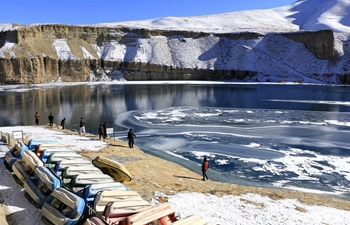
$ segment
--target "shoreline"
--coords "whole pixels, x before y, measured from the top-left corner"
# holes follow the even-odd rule
[[[337,196],[331,196],[323,194],[312,193],[282,188],[269,188],[252,186],[248,186],[212,181],[213,180],[202,181],[202,175],[194,172],[180,165],[146,153],[141,150],[134,144],[134,148],[130,149],[127,143],[118,139],[110,138],[105,141],[107,146],[98,151],[83,150],[76,152],[91,160],[98,156],[103,156],[121,163],[127,168],[132,177],[132,181],[125,184],[129,189],[137,192],[146,200],[156,199],[161,202],[166,202],[169,197],[160,197],[155,194],[162,193],[166,196],[172,196],[178,193],[195,193],[195,192],[214,195],[218,197],[222,197],[226,195],[238,196],[250,193],[268,197],[273,200],[290,199],[295,199],[304,204],[330,207],[342,210],[350,211],[350,200],[342,199]],[[79,136],[76,130],[61,130],[59,126],[55,124],[51,129],[46,125],[38,126],[42,128],[67,134]],[[85,137],[94,140],[98,140],[98,136],[87,133]],[[25,138],[25,144],[29,140]]]
[[[224,195],[232,195],[237,196],[249,193],[257,194],[268,197],[274,200],[287,199],[296,199],[301,202],[306,204],[324,206],[350,211],[350,200],[344,199],[337,195],[333,196],[325,194],[314,193],[288,189],[279,187],[273,188],[239,185],[231,183],[218,182],[210,180],[202,181],[202,175],[194,172],[180,165],[175,163],[144,152],[136,145],[131,150],[127,143],[119,139],[109,138],[104,142],[109,145],[99,151],[78,151],[78,153],[92,160],[98,155],[104,156],[121,163],[128,169],[132,177],[132,181],[127,183],[126,186],[137,192],[146,200],[150,200],[155,197],[155,191],[163,193],[166,195],[172,195],[182,192],[197,192],[205,194],[211,194],[220,197]],[[50,129],[74,135],[78,135],[77,131],[69,130],[60,130],[56,124],[54,127]],[[88,137],[98,141],[98,136],[91,134],[85,134]],[[44,124],[43,128],[48,128]],[[168,200],[165,198],[160,201]]]

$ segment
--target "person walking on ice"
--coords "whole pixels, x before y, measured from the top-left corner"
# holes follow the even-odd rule
[[[130,128],[130,129],[127,136],[128,142],[130,148],[133,148],[134,142],[134,137],[136,137],[136,136],[133,131],[134,130]]]
[[[38,112],[36,112],[35,115],[35,122],[37,126],[39,123],[40,116]]]
[[[85,122],[83,118],[81,118],[79,128],[79,135],[82,134],[84,134],[85,137]]]
[[[206,157],[204,157],[204,158],[201,169],[202,169],[203,179],[202,179],[203,181],[208,180],[208,176],[207,176],[206,172],[209,168],[209,162],[208,162]]]

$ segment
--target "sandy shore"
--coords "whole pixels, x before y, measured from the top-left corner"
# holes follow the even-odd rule
[[[220,197],[224,195],[240,196],[244,194],[251,193],[267,196],[273,200],[290,199],[296,199],[300,202],[305,204],[331,207],[337,209],[350,211],[350,201],[324,195],[284,189],[263,188],[250,186],[245,186],[219,182],[209,180],[205,181],[201,181],[202,175],[191,171],[177,164],[145,153],[136,146],[132,149],[129,148],[126,142],[116,139],[107,139],[105,143],[109,145],[99,151],[86,151],[88,150],[79,151],[80,154],[92,160],[98,155],[107,157],[123,164],[129,171],[132,177],[132,181],[126,184],[128,188],[137,192],[146,200],[156,198],[161,201],[167,201],[167,198],[159,199],[159,195],[155,197],[155,191],[164,193],[167,195],[173,195],[180,192],[192,192],[209,193]],[[9,224],[5,211],[0,202],[0,224]],[[51,129],[70,134],[77,135],[76,131],[65,130],[61,130],[57,127]],[[244,198],[244,195],[240,200],[254,205],[259,203],[252,202]],[[86,138],[97,140],[98,136],[87,134]],[[297,207],[294,209],[305,213],[307,210],[301,207]]]
[[[126,142],[116,139],[107,139],[108,146],[99,152],[83,151],[78,153],[93,160],[97,155],[101,155],[117,161],[126,166],[132,177],[132,181],[126,184],[131,189],[138,192],[144,199],[148,200],[154,197],[154,191],[159,191],[169,195],[179,192],[197,192],[214,194],[219,197],[223,195],[240,195],[248,193],[252,193],[259,194],[263,196],[267,196],[275,200],[289,198],[296,199],[305,204],[326,206],[350,211],[350,201],[324,195],[284,189],[263,188],[250,186],[245,186],[219,182],[211,181],[202,181],[201,175],[179,165],[145,153],[136,146],[131,150]],[[77,134],[76,132],[65,130],[64,133]],[[90,138],[97,139],[95,135],[89,135]]]

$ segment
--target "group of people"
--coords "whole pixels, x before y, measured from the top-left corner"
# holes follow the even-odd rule
[[[204,161],[203,159],[201,170],[202,168],[203,181],[208,180],[208,177],[206,173],[209,168],[209,163],[206,157],[204,157]],[[105,140],[107,136],[107,132],[106,123],[105,121],[104,124],[100,124],[99,127],[98,132],[100,141],[102,137],[104,141]],[[131,127],[127,135],[128,142],[129,148],[133,148],[134,144],[134,137],[136,137],[135,133]],[[85,129],[85,122],[83,118],[82,117],[79,123],[79,135],[83,134],[84,136],[86,132]],[[54,117],[51,112],[48,117],[49,121],[49,126],[52,127],[53,123]],[[35,114],[35,121],[36,125],[39,125],[40,114],[37,111]],[[63,130],[65,127],[65,118],[63,118],[60,124]]]
[[[51,112],[48,117],[49,122],[49,126],[52,127],[53,125],[54,116],[53,116]],[[36,125],[39,125],[40,114],[37,112],[36,111],[34,118],[35,116],[35,121]],[[63,130],[65,127],[65,120],[67,119],[63,118],[61,121],[61,124],[60,124]]]
[[[85,136],[85,121],[81,117],[79,132],[79,134],[83,133]],[[54,117],[52,113],[50,113],[48,117],[49,122],[49,126],[52,127],[53,125]],[[39,125],[40,115],[38,112],[36,112],[34,118],[35,116],[35,124],[38,125]],[[61,121],[60,125],[62,129],[65,129],[65,126],[66,118],[63,118]]]

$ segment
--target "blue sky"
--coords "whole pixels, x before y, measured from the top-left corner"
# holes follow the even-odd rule
[[[264,9],[278,7],[288,5],[296,1],[296,0],[198,0],[128,0],[124,1],[112,0],[35,0],[0,0],[0,23],[14,23],[21,24],[46,23],[83,24],[139,20],[170,16],[182,17],[183,16],[193,16],[255,9]]]

